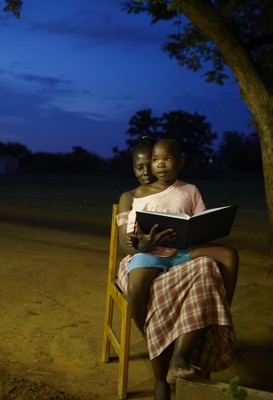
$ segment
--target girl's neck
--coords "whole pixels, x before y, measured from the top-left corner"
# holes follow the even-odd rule
[[[170,181],[163,181],[159,180],[154,183],[155,186],[160,189],[163,190],[169,187],[175,183],[177,179],[176,178]]]

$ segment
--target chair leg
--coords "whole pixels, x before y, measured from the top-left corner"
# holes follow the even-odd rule
[[[113,316],[114,306],[114,302],[108,291],[106,298],[105,318],[103,336],[102,357],[102,361],[106,363],[109,362],[110,352],[110,341],[108,335],[108,326],[112,327]]]
[[[131,322],[131,318],[128,307],[128,303],[124,300],[122,307],[122,320],[121,327],[120,348],[119,367],[118,388],[118,392],[119,398],[123,400],[127,398],[128,376],[129,362],[129,358],[130,336]]]

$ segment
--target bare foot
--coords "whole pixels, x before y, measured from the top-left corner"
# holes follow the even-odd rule
[[[200,374],[198,370],[188,364],[184,359],[180,359],[179,364],[180,365],[176,364],[170,365],[166,380],[170,384],[175,384],[178,378],[187,380],[196,379],[200,377]]]

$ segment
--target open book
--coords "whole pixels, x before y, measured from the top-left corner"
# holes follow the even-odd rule
[[[184,249],[190,246],[214,240],[229,235],[231,230],[238,207],[237,205],[231,205],[217,208],[208,209],[198,214],[191,216],[180,213],[169,213],[141,211],[137,211],[137,222],[143,231],[145,233],[149,233],[152,227],[157,223],[159,232],[168,228],[173,228],[176,233],[176,239],[167,243],[164,243],[165,246],[180,249]]]

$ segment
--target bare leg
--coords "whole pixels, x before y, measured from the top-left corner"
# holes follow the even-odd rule
[[[149,296],[149,293],[152,282],[161,270],[158,268],[138,268],[133,270],[129,273],[128,282],[128,305],[133,319],[136,325],[142,334],[144,334],[144,326],[147,313],[147,308]]]
[[[199,245],[193,250],[191,254],[191,260],[203,256],[207,256],[212,258],[220,264],[220,269],[221,273],[225,286],[228,300],[230,305],[231,304],[234,294],[237,282],[238,272],[239,258],[237,250],[232,247],[219,245],[208,243],[209,244]]]
[[[171,345],[166,349],[157,357],[151,360],[153,370],[156,383],[155,384],[154,396],[154,400],[171,400],[171,395],[170,386],[166,379],[169,367],[170,361],[172,356],[173,346]]]
[[[190,332],[184,334],[177,338],[175,342],[174,350],[173,355],[171,359],[169,368],[167,376],[167,382],[170,384],[174,384],[178,378],[189,380],[193,379],[200,378],[200,372],[190,365],[188,364],[187,360],[189,355],[197,341],[203,333],[205,329],[201,329]]]

